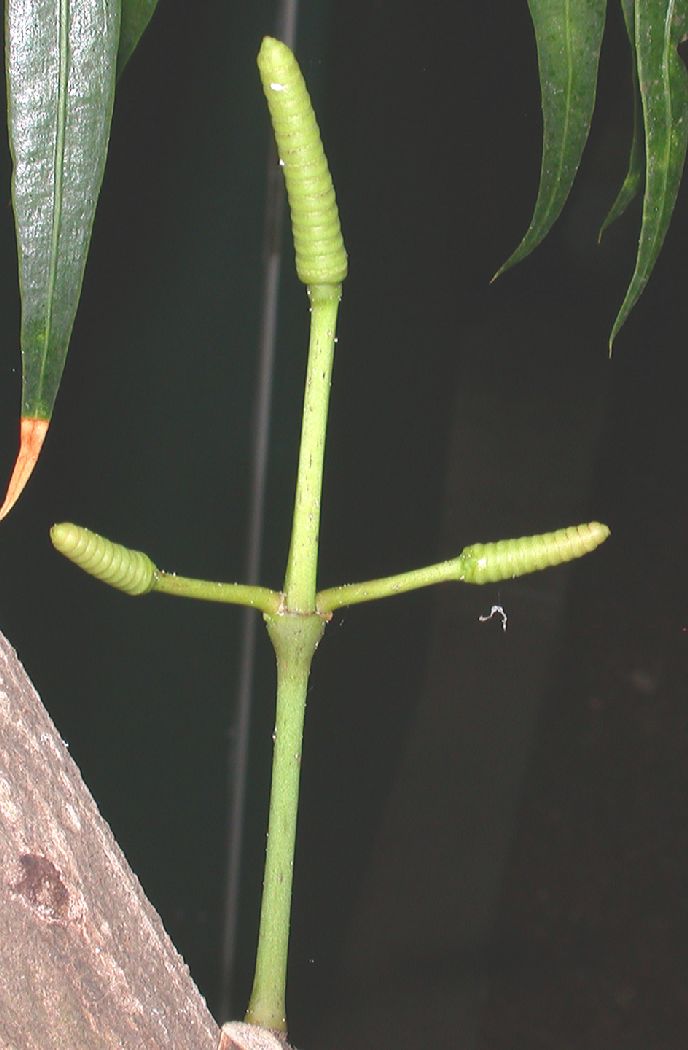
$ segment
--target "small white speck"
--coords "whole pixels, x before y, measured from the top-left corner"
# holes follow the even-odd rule
[[[286,85],[282,84],[278,82],[270,82],[270,88],[275,91],[280,92],[286,90]]]
[[[502,606],[500,605],[493,605],[488,615],[479,615],[479,622],[485,622],[491,620],[496,615],[500,616],[502,621],[502,628],[505,633],[507,629],[507,615]]]

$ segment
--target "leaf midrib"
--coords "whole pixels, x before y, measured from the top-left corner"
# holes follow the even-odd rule
[[[564,120],[557,169],[557,176],[553,183],[550,197],[544,214],[549,215],[550,211],[557,196],[563,170],[569,134],[570,110],[572,94],[573,72],[570,9],[570,0],[565,0],[565,11],[564,15],[566,34],[567,84],[564,112]]]
[[[57,278],[58,250],[62,219],[62,207],[64,172],[64,161],[67,115],[69,45],[68,35],[69,29],[70,0],[59,0],[58,21],[57,29],[59,58],[58,89],[55,144],[53,162],[54,176],[54,194],[45,324],[44,347],[41,364],[39,389],[42,389],[44,373],[51,344],[54,296]]]

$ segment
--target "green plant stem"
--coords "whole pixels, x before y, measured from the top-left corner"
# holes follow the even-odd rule
[[[341,285],[309,285],[311,308],[311,329],[303,412],[303,420],[291,540],[284,585],[286,608],[292,612],[309,613],[314,611],[317,574],[318,546],[323,466],[329,398],[335,341],[336,321],[341,291]]]
[[[284,614],[266,617],[267,628],[275,650],[277,665],[277,694],[271,793],[264,881],[254,983],[246,1017],[247,1022],[282,1032],[287,1031],[285,997],[294,851],[297,819],[303,729],[308,679],[312,659],[325,626],[323,619],[316,614],[306,615]]]
[[[207,601],[248,606],[262,611],[267,614],[274,614],[279,611],[282,601],[282,595],[268,588],[258,586],[217,582],[188,578],[158,570],[157,571],[151,590],[172,596],[196,599]]]
[[[459,557],[393,576],[329,588],[318,593],[316,600],[317,609],[323,616],[341,607],[387,597],[436,584],[451,581],[461,581],[465,566],[463,552]]]
[[[326,622],[315,610],[315,597],[323,465],[337,314],[341,290],[338,284],[309,285],[308,289],[311,306],[311,327],[303,410],[303,418],[291,541],[285,577],[283,604],[279,614],[264,617],[277,659],[277,698],[270,808],[263,891],[254,983],[246,1018],[248,1022],[286,1032],[286,980],[294,852],[297,818],[301,756],[306,695],[311,662]]]

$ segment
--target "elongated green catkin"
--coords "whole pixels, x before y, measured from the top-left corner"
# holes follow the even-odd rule
[[[461,555],[462,569],[460,579],[468,583],[481,584],[499,581],[522,575],[572,560],[592,551],[609,537],[610,529],[597,521],[557,530],[553,532],[484,544],[475,544],[464,549]]]
[[[288,47],[274,38],[266,37],[262,42],[257,61],[262,84],[267,101],[286,185],[291,214],[297,273],[300,280],[309,285],[341,283],[347,272],[347,257],[342,236],[334,189],[317,124],[306,86],[296,59]]]
[[[153,588],[157,573],[156,567],[145,553],[132,550],[109,540],[85,528],[72,523],[60,523],[53,526],[50,533],[54,547],[83,570],[104,582],[133,596],[145,594]]]

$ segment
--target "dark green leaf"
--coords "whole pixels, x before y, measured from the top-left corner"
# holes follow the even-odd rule
[[[544,238],[559,215],[571,188],[588,134],[595,100],[598,64],[605,17],[606,0],[528,0],[536,37],[543,117],[543,152],[539,190],[531,223],[521,243],[497,272],[495,278],[529,254]]]
[[[635,31],[636,57],[644,120],[646,151],[646,168],[642,223],[635,269],[610,337],[610,347],[648,281],[665,237],[673,210],[683,169],[688,139],[688,73],[677,51],[678,44],[688,32],[688,0],[635,0]]]
[[[631,48],[632,81],[634,94],[633,101],[633,130],[627,172],[617,196],[601,226],[598,237],[598,243],[610,225],[622,215],[641,189],[644,173],[644,142],[642,122],[642,108],[638,83],[635,46],[634,0],[621,0],[622,9]]]
[[[0,514],[3,518],[15,502],[35,465],[58,391],[80,294],[96,206],[106,158],[115,86],[115,71],[120,25],[120,0],[6,0],[6,62],[9,136],[13,163],[12,190],[19,260],[19,280],[22,304],[21,345],[23,370],[20,450]]]
[[[117,77],[121,74],[131,55],[135,49],[155,10],[158,0],[122,0],[121,25],[119,48],[117,59]]]
[[[106,158],[114,94],[116,57],[119,35],[119,3],[112,0],[36,0],[28,5],[24,0],[7,0],[7,66],[10,145],[14,164],[12,184],[19,257],[19,272],[22,307],[21,343],[23,360],[22,416],[50,419],[61,377],[80,293],[96,205]]]

